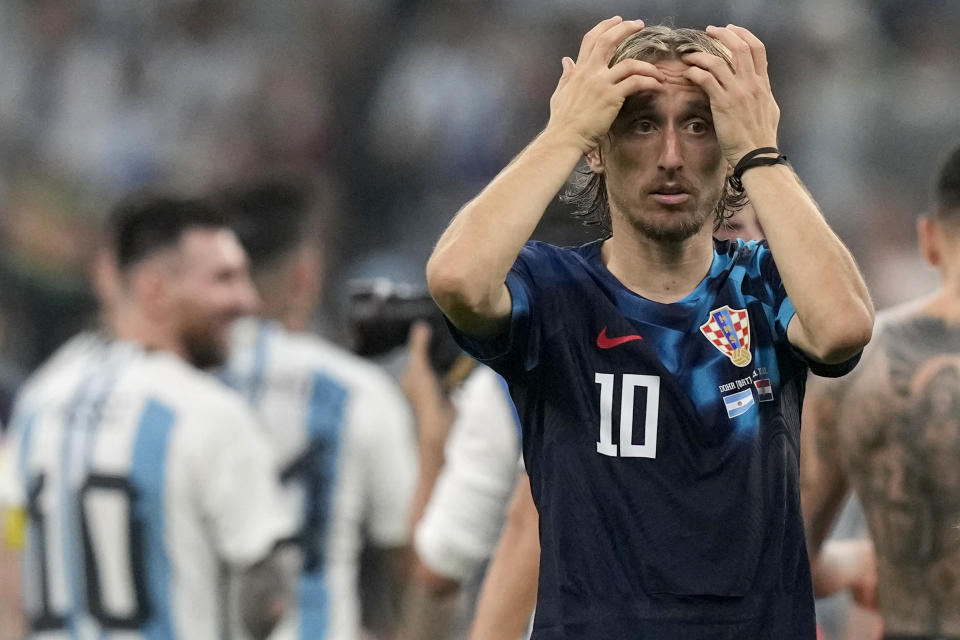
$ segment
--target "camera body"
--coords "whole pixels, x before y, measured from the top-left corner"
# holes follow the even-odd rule
[[[432,334],[429,349],[430,362],[439,376],[445,375],[463,353],[450,334],[442,313],[427,291],[410,285],[381,278],[348,283],[347,317],[353,352],[364,357],[378,357],[406,344],[412,323],[422,320],[431,326]]]

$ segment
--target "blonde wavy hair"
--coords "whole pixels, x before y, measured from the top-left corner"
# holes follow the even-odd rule
[[[648,26],[627,38],[618,45],[609,63],[610,68],[624,59],[633,59],[653,63],[669,60],[678,60],[685,54],[697,52],[707,53],[720,57],[733,70],[731,53],[724,45],[701,30],[686,28],[676,28],[664,25]],[[562,201],[575,207],[574,215],[582,219],[587,225],[599,225],[607,236],[612,232],[608,199],[604,174],[592,172],[589,168],[580,168],[561,196]],[[726,219],[730,218],[747,203],[746,194],[734,188],[728,181],[715,208],[714,231],[718,230]]]

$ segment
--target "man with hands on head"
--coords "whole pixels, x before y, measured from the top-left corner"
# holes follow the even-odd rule
[[[673,29],[614,18],[603,21],[585,35],[576,62],[566,57],[547,126],[475,199],[465,205],[442,235],[427,266],[428,285],[463,346],[506,378],[523,426],[523,453],[540,519],[541,563],[533,639],[630,637],[685,638],[813,638],[815,633],[812,589],[804,545],[798,481],[799,412],[807,370],[838,376],[850,371],[871,334],[874,310],[856,265],[776,146],[779,111],[771,92],[763,44],[744,28]],[[573,189],[582,211],[610,230],[607,239],[568,249],[526,242],[544,211],[584,155],[589,178]],[[748,197],[768,237],[764,243],[713,241],[712,228]]]

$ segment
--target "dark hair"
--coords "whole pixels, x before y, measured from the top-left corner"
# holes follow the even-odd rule
[[[211,228],[228,228],[227,217],[211,203],[197,199],[178,198],[170,196],[140,193],[126,198],[115,207],[108,219],[107,226],[112,249],[115,254],[118,268],[122,271],[159,251],[172,247],[178,244],[185,231],[192,227]]]
[[[272,264],[275,260],[300,244],[308,234],[312,236],[314,231],[311,227],[313,217],[312,194],[305,184],[287,179],[269,179],[252,185],[236,186],[226,189],[219,198],[229,218],[230,223],[248,254],[253,270]]]
[[[943,219],[948,217],[960,223],[960,146],[953,149],[941,165],[941,170],[936,185],[935,195],[936,199],[935,208],[936,217]]]
[[[686,28],[676,28],[666,25],[649,26],[625,39],[616,49],[609,63],[610,67],[625,59],[634,59],[654,63],[666,60],[680,59],[683,54],[694,52],[704,52],[721,57],[732,70],[732,58],[725,45],[707,35],[704,31]],[[607,236],[612,232],[611,221],[604,174],[592,172],[588,167],[578,167],[575,175],[561,196],[562,201],[575,207],[574,215],[582,219],[586,225],[599,225]],[[718,230],[726,219],[730,218],[748,202],[745,192],[736,190],[727,180],[715,209],[714,231]]]

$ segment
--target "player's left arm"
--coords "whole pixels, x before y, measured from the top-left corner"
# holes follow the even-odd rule
[[[16,481],[19,473],[15,466],[15,459],[11,452],[15,450],[9,435],[6,439],[0,439],[0,640],[13,640],[25,637],[27,628],[23,605],[23,595],[21,589],[21,557],[26,537],[27,520],[25,507],[19,485]]]
[[[788,325],[787,336],[793,345],[815,360],[831,364],[842,363],[861,351],[872,335],[874,310],[866,285],[851,254],[829,226],[814,200],[791,167],[783,164],[748,169],[742,176],[742,183],[765,233],[785,288],[797,313]],[[764,44],[746,28],[729,25],[723,28],[707,27],[707,33],[730,49],[735,72],[720,58],[706,53],[689,53],[682,58],[692,66],[683,74],[706,92],[710,100],[715,130],[722,150],[730,166],[734,167],[750,151],[764,147],[776,147],[780,112],[771,90]]]

